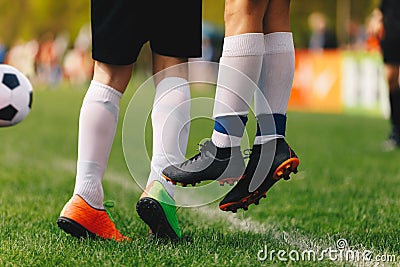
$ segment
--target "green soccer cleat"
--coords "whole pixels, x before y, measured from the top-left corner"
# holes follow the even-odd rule
[[[150,234],[157,238],[168,238],[174,240],[178,239],[182,237],[181,231],[179,227],[178,219],[176,213],[176,207],[174,199],[167,192],[162,184],[158,181],[154,181],[147,187],[141,196],[136,206],[136,210],[141,219],[150,227]]]

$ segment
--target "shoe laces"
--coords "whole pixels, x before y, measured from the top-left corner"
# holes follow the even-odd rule
[[[252,149],[250,148],[243,150],[244,157],[242,158],[246,159],[250,158],[250,157],[252,153]]]
[[[181,167],[198,160],[204,158],[208,157],[207,151],[208,152],[210,152],[211,141],[209,140],[208,140],[203,143],[200,143],[199,142],[197,151],[199,151],[200,152],[191,158],[185,161],[181,164]]]
[[[108,200],[103,203],[103,204],[106,212],[112,222],[115,223],[115,221],[110,212],[110,209],[114,207],[115,204],[113,200]]]

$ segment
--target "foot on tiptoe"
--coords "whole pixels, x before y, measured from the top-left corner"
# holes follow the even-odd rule
[[[149,226],[151,236],[158,238],[165,238],[173,240],[179,239],[182,236],[176,213],[176,207],[174,199],[167,192],[162,184],[158,181],[154,181],[145,189],[136,206],[136,210],[141,219]]]
[[[244,173],[243,177],[219,204],[220,209],[224,211],[231,211],[235,213],[240,208],[247,210],[250,204],[254,204],[258,205],[261,198],[266,197],[267,192],[276,182],[282,178],[286,180],[290,178],[290,173],[297,173],[297,168],[300,162],[297,156],[283,138],[276,139],[264,144],[253,146],[249,162]],[[275,151],[273,158],[271,153]]]

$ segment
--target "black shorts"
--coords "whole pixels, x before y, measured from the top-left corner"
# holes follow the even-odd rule
[[[166,56],[186,58],[201,56],[202,29],[202,5],[201,0],[144,0],[140,1],[130,0],[91,0],[92,53],[93,59],[105,63],[117,65],[127,65],[136,62],[138,56],[143,45],[148,41],[153,52]]]
[[[396,36],[390,35],[391,36],[386,36],[380,43],[384,63],[389,64],[400,65],[400,36]]]

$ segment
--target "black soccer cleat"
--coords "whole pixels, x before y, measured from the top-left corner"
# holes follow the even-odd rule
[[[392,151],[400,148],[400,132],[397,127],[393,126],[392,125],[392,129],[389,135],[387,141],[386,139],[382,145],[382,149],[387,152],[390,151]]]
[[[71,236],[79,238],[84,238],[88,237],[89,238],[93,238],[93,239],[97,237],[95,234],[89,231],[85,228],[71,219],[63,217],[59,217],[56,222],[57,222],[58,227],[67,233],[71,234]]]
[[[265,197],[268,190],[278,181],[282,178],[286,180],[290,179],[290,173],[297,173],[297,168],[300,162],[297,156],[283,138],[279,138],[262,145],[254,145],[251,153],[249,162],[244,173],[243,177],[219,204],[220,209],[224,211],[231,211],[235,213],[240,208],[247,210],[249,205],[254,204],[258,205],[261,198]],[[275,150],[274,157],[271,151]]]
[[[169,166],[163,170],[162,174],[165,179],[175,184],[179,184],[183,186],[190,184],[194,186],[198,183],[207,180],[218,180],[222,187],[226,182],[230,185],[234,185],[234,182],[240,179],[245,169],[245,163],[239,146],[230,148],[218,148],[210,141],[208,141],[201,145],[200,146],[200,153],[187,160],[180,164]]]

